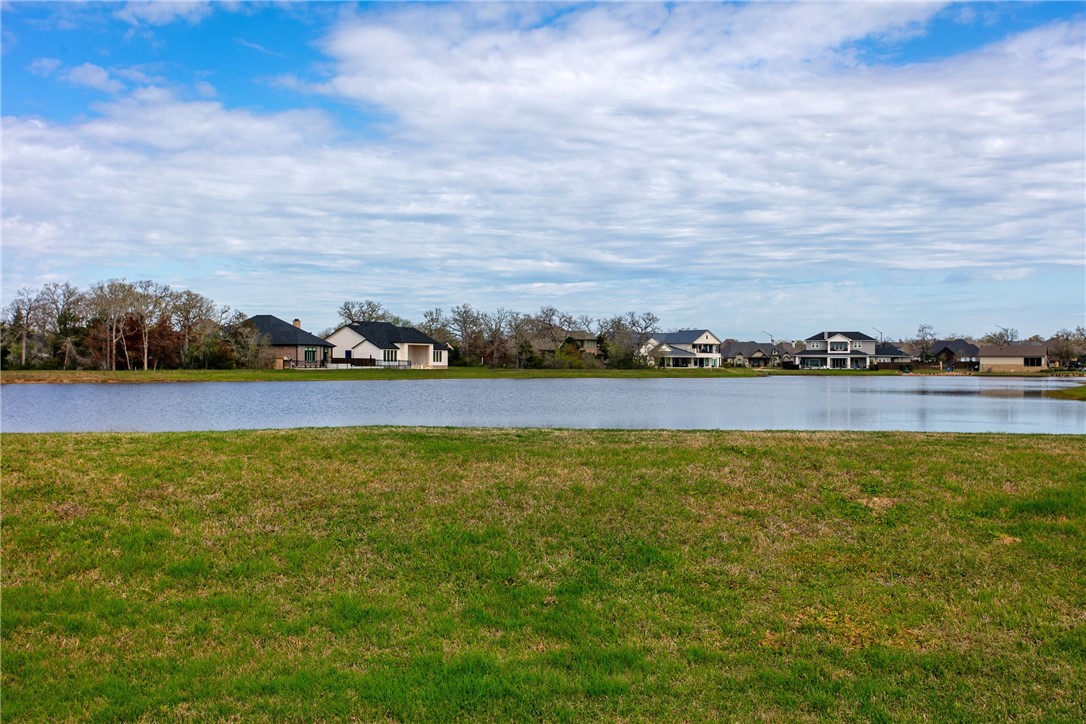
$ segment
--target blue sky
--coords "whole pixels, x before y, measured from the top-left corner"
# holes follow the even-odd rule
[[[3,3],[3,304],[20,288],[67,280],[84,287],[106,278],[155,279],[248,312],[300,318],[314,332],[332,325],[342,300],[372,298],[408,319],[461,303],[531,312],[546,304],[593,318],[631,310],[654,310],[668,327],[707,326],[720,336],[798,338],[832,327],[907,337],[923,322],[941,333],[983,334],[1000,326],[1044,334],[1086,323],[1086,78],[1083,3],[423,4],[422,3]]]

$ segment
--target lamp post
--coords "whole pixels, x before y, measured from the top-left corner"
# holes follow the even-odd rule
[[[772,345],[774,342],[774,337],[771,333],[764,330],[761,332],[766,334],[770,337],[771,343]]]
[[[884,337],[882,331],[876,328],[872,327],[872,329],[880,334],[880,344],[884,342]]]

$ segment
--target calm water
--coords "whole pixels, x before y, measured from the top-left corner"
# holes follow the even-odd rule
[[[0,430],[7,432],[92,431],[177,431],[372,425],[521,427],[723,429],[887,430],[1086,434],[1086,403],[1041,398],[1041,391],[1075,384],[1068,380],[919,377],[780,377],[733,379],[628,379],[451,380],[121,384],[3,385],[0,389]]]

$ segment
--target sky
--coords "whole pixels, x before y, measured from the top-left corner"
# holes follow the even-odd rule
[[[802,339],[825,329],[854,330],[892,339],[910,338],[923,323],[942,335],[983,334],[1001,327],[1045,335],[1086,322],[1086,3],[1051,3],[416,3],[119,3],[6,2],[2,12],[2,303],[9,304],[20,288],[67,281],[83,288],[111,278],[147,279],[198,292],[248,314],[273,314],[315,332],[334,326],[343,300],[375,299],[402,317],[421,321],[423,310],[460,304],[532,312],[545,305],[597,318],[633,310],[658,314],[662,328],[708,328],[724,339]]]

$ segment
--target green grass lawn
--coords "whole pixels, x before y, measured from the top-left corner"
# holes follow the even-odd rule
[[[126,719],[391,720],[838,720],[1083,721],[1086,707],[1086,437],[952,434],[480,430],[369,428],[162,434],[2,435],[2,706],[5,720]]]

